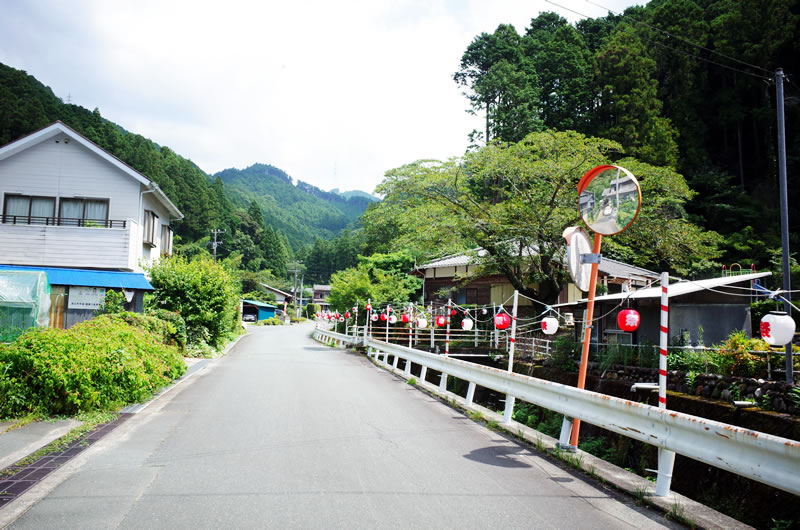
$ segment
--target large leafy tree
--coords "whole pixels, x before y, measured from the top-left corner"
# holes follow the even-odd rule
[[[335,273],[331,276],[331,293],[328,300],[332,308],[343,312],[358,302],[363,307],[364,302],[371,300],[376,306],[387,303],[398,306],[411,300],[423,284],[421,278],[407,274],[413,269],[414,259],[409,251],[403,250],[387,254],[377,253],[368,257],[360,256],[358,265]]]
[[[565,228],[579,223],[576,188],[579,178],[592,167],[609,162],[610,156],[617,156],[622,148],[613,141],[589,137],[573,132],[546,131],[529,135],[519,143],[495,143],[459,158],[444,162],[420,161],[389,171],[377,189],[386,199],[365,214],[365,228],[380,222],[384,212],[402,208],[406,214],[393,220],[399,229],[389,248],[407,248],[420,255],[431,255],[431,248],[443,254],[480,247],[481,273],[500,272],[521,293],[545,301],[553,301],[569,277],[563,267],[565,244],[562,233]],[[641,179],[645,203],[639,218],[623,237],[609,238],[608,252],[643,266],[663,267],[682,272],[695,259],[716,257],[717,234],[705,232],[687,221],[683,206],[693,196],[682,176],[668,168],[652,166],[633,159],[625,159],[623,163]]]

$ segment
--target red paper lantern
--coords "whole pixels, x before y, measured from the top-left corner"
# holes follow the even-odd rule
[[[393,309],[389,306],[388,308],[387,306],[387,311],[388,313],[392,313],[393,311]]]
[[[367,311],[368,311],[372,310],[372,306],[369,304],[368,303],[365,307]]]
[[[401,317],[401,322],[404,323],[408,323],[410,320],[409,315],[406,313],[404,313]]]
[[[386,313],[381,313],[380,316],[381,321],[385,321],[387,320],[387,316]]]
[[[345,318],[348,319],[352,316],[351,315],[349,311],[348,310],[345,314]]]
[[[454,309],[452,310],[451,311],[451,316],[455,316],[457,315],[457,311]]]
[[[618,313],[617,322],[621,330],[628,332],[633,332],[639,327],[640,321],[640,315],[635,309],[624,309]]]
[[[316,318],[320,318],[321,315],[318,311],[316,314]]]
[[[511,318],[508,314],[503,312],[496,315],[494,319],[496,329],[502,330],[506,329],[510,326],[511,322]]]
[[[439,327],[444,327],[446,324],[446,317],[441,315],[436,317],[436,325]]]

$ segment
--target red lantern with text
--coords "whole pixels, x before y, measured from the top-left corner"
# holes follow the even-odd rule
[[[639,327],[640,321],[640,315],[635,309],[624,309],[618,313],[617,322],[621,330],[627,332],[633,332]]]
[[[455,316],[457,315],[457,311],[454,309],[452,310],[451,311],[451,316]]]
[[[320,318],[321,315],[318,311],[316,314],[316,318]]]
[[[381,313],[380,317],[381,321],[387,321],[387,314],[385,313]]]
[[[369,304],[367,304],[365,308],[368,311],[372,310],[372,306]]]
[[[344,315],[346,319],[349,319],[351,316],[350,312],[348,310]]]
[[[405,313],[401,316],[401,322],[404,323],[408,323],[410,320],[409,314]]]
[[[495,327],[500,330],[506,329],[510,326],[511,322],[511,318],[508,314],[503,312],[496,315],[494,319]]]
[[[444,327],[446,324],[446,317],[441,315],[436,317],[436,325],[439,327]]]
[[[791,342],[795,331],[795,322],[787,313],[780,311],[772,311],[762,318],[760,324],[760,332],[763,340],[772,346],[780,346],[785,345]]]

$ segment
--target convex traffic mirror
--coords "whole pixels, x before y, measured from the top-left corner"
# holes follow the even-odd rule
[[[602,235],[613,235],[621,232],[628,228],[638,215],[641,205],[641,189],[637,180],[631,172],[622,167],[610,165],[602,165],[594,168],[586,173],[578,183],[579,207],[581,218],[591,230]]]

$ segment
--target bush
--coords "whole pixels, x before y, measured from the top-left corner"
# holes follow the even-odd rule
[[[123,312],[125,310],[124,306],[126,302],[125,294],[121,292],[110,289],[106,291],[103,304],[95,311],[95,315],[108,314],[114,314]]]
[[[578,344],[568,336],[560,336],[554,340],[553,347],[550,352],[549,360],[549,365],[557,369],[567,372],[575,371],[578,367],[580,356],[580,352],[578,348]]]
[[[151,282],[154,287],[159,308],[178,313],[185,321],[188,344],[204,342],[216,347],[220,346],[226,334],[235,328],[239,299],[232,276],[220,265],[207,258],[198,258],[190,262],[181,256],[175,256],[162,259],[150,269]]]
[[[178,350],[161,342],[154,336],[125,322],[124,316],[105,315],[78,324],[67,330],[48,328],[30,329],[13,343],[0,346],[0,416],[18,416],[33,412],[50,415],[67,414],[112,408],[124,404],[142,401],[158,389],[184,373],[186,366]]]
[[[310,319],[315,317],[316,313],[321,311],[321,305],[314,303],[308,303],[304,308],[304,313],[305,317]]]
[[[256,325],[263,326],[268,326],[281,325],[284,323],[276,316],[274,316],[267,319],[264,319],[257,322]]]
[[[756,354],[751,353],[751,351],[769,351],[769,345],[760,338],[748,338],[745,332],[737,330],[731,333],[726,341],[715,347],[719,350],[713,359],[715,364],[719,367],[720,375],[746,377],[754,377],[766,375],[766,359]]]

